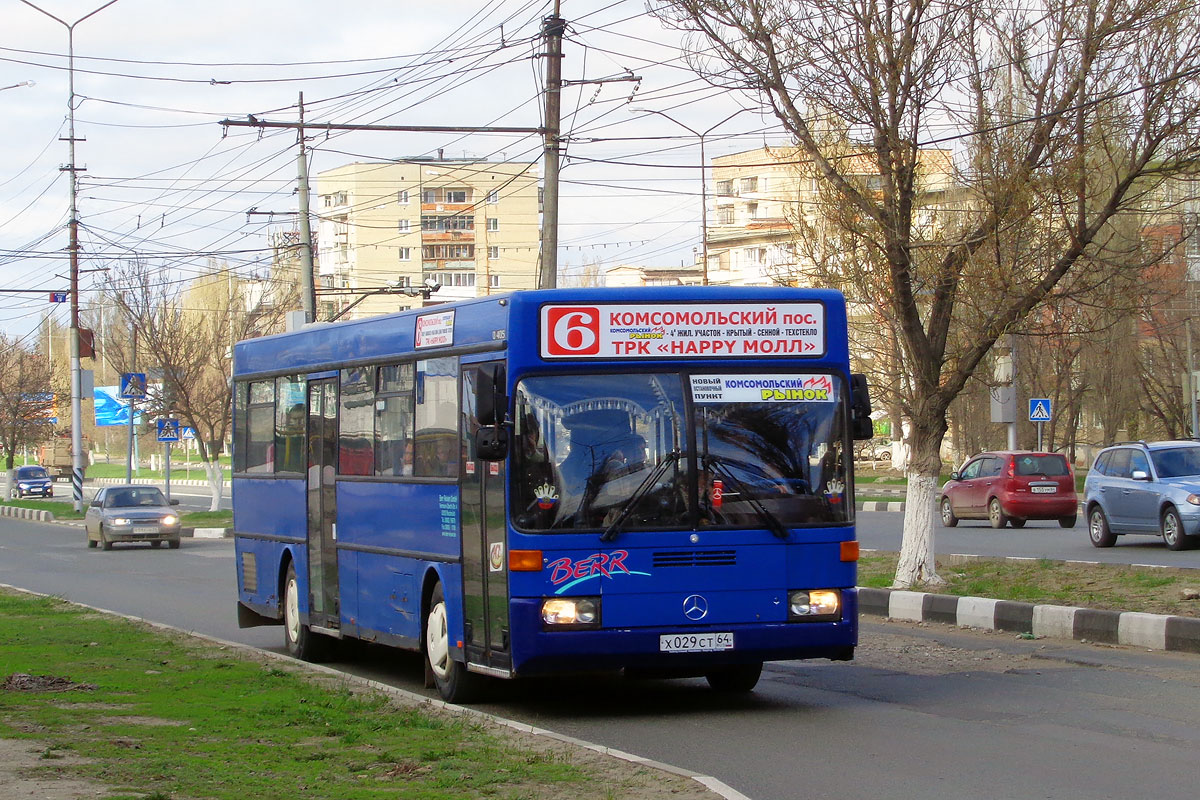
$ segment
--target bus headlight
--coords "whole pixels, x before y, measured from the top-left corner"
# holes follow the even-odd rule
[[[789,594],[788,616],[790,620],[807,621],[819,620],[826,621],[840,618],[840,592],[836,590],[791,590]]]
[[[571,598],[550,598],[543,601],[541,612],[542,620],[547,627],[560,628],[586,628],[599,627],[600,617],[600,603],[598,597],[575,597]]]

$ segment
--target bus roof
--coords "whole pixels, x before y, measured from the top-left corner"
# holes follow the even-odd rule
[[[513,348],[510,355],[520,354],[520,361],[539,361],[539,310],[546,305],[594,305],[606,309],[627,310],[627,317],[640,323],[675,316],[670,310],[656,314],[655,309],[688,308],[698,319],[716,319],[717,310],[726,305],[751,304],[769,308],[777,304],[820,303],[824,308],[821,351],[807,354],[845,363],[849,353],[843,336],[825,337],[825,330],[845,330],[845,304],[842,295],[834,290],[779,287],[690,287],[590,288],[532,290],[449,303],[337,323],[316,323],[291,332],[241,341],[234,346],[234,376],[239,377],[318,372],[351,364],[424,355],[430,357],[455,353]],[[528,320],[514,327],[509,320]],[[765,352],[754,359],[776,355]]]

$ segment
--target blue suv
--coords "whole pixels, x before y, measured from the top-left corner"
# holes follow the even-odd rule
[[[1170,550],[1184,550],[1200,544],[1200,440],[1119,443],[1099,453],[1084,485],[1084,506],[1090,540],[1095,547],[1111,547],[1119,534],[1161,535]]]

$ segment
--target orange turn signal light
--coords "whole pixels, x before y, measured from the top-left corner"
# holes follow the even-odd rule
[[[840,543],[840,560],[843,562],[855,562],[859,560],[860,552],[860,546],[858,541],[844,541]]]
[[[509,567],[510,571],[540,571],[543,566],[543,555],[541,550],[509,550]]]

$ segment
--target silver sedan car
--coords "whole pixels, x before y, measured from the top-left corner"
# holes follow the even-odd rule
[[[172,549],[179,548],[181,532],[179,514],[171,507],[179,504],[178,500],[167,500],[159,488],[143,485],[117,485],[103,488],[98,492],[85,513],[85,521],[88,547],[96,547],[98,543],[104,550],[111,550],[113,542],[149,542],[152,547],[159,547],[165,540]]]

